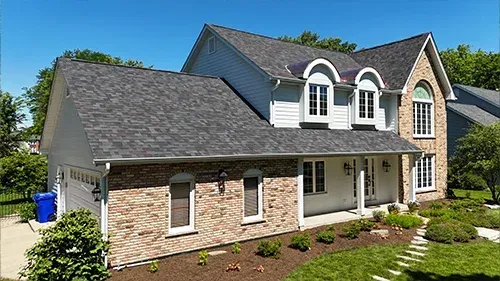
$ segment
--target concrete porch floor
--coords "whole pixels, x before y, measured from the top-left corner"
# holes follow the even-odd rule
[[[329,213],[306,217],[304,219],[304,227],[299,228],[302,230],[312,228],[323,225],[345,222],[359,219],[364,218],[373,218],[373,211],[378,210],[382,210],[388,213],[387,208],[391,203],[377,205],[369,206],[365,207],[365,215],[363,216],[357,214],[357,209],[348,210]],[[403,204],[398,204],[402,212],[408,211],[407,205]]]

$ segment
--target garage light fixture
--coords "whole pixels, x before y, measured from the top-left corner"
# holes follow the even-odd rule
[[[222,195],[225,193],[225,181],[228,176],[224,169],[220,169],[219,171],[218,178],[218,182],[219,194]]]
[[[95,202],[97,202],[101,200],[101,191],[99,187],[99,182],[96,182],[96,186],[91,192]]]
[[[391,167],[391,164],[387,161],[389,160],[383,160],[383,161],[382,165],[385,172],[389,172]]]
[[[353,168],[350,163],[349,161],[348,161],[344,163],[344,169],[345,175],[351,175],[351,170],[352,172]]]

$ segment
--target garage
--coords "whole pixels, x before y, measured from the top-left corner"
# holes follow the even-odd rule
[[[95,215],[100,218],[101,212],[100,201],[95,201],[92,194],[92,190],[100,186],[100,173],[91,170],[69,167],[68,169],[69,171],[68,186],[66,198],[66,209],[69,210],[80,208],[86,208],[90,210]]]

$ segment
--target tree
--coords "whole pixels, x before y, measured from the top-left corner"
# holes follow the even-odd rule
[[[30,129],[30,135],[41,135],[42,133],[48,106],[48,105],[52,83],[54,77],[55,59],[50,67],[46,67],[40,70],[37,76],[37,81],[35,85],[29,88],[25,88],[24,98],[27,102],[33,121],[33,125]],[[77,49],[73,50],[68,50],[63,52],[62,57],[69,58],[73,58],[97,62],[138,67],[144,67],[143,62],[136,60],[124,60],[119,57],[114,57],[108,54],[94,51],[87,49],[82,50]]]
[[[455,49],[448,49],[440,52],[441,58],[451,84],[457,83],[467,85],[494,90],[500,89],[500,53],[488,52],[480,50],[473,52],[470,46],[462,44]]]
[[[15,191],[23,194],[24,199],[27,199],[33,192],[45,189],[47,181],[47,160],[45,156],[41,155],[35,155],[29,154],[27,150],[22,150],[13,153],[10,155],[0,159],[0,185],[9,190]]]
[[[24,120],[25,117],[21,110],[23,106],[21,99],[15,98],[7,92],[2,92],[4,93],[0,93],[0,158],[4,157],[8,155],[18,147],[20,142],[23,138],[22,131],[19,127],[20,123]]]
[[[346,41],[342,42],[340,38],[329,37],[321,39],[318,34],[310,31],[305,31],[300,35],[296,37],[284,36],[277,37],[279,38],[277,39],[288,42],[297,43],[309,46],[314,47],[347,53],[351,53],[356,49],[357,44]]]
[[[467,135],[459,139],[455,154],[451,159],[452,173],[456,173],[460,177],[470,173],[478,175],[485,181],[486,185],[491,192],[494,202],[500,203],[500,186],[497,185],[500,183],[500,123],[496,123],[487,126],[473,125]]]

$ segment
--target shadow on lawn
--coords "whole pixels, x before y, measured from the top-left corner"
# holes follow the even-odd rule
[[[427,281],[431,280],[436,281],[496,281],[500,280],[500,275],[494,276],[493,277],[482,274],[464,275],[455,274],[447,276],[444,276],[437,274],[411,270],[406,270],[405,273],[410,277],[409,280],[420,281]]]

